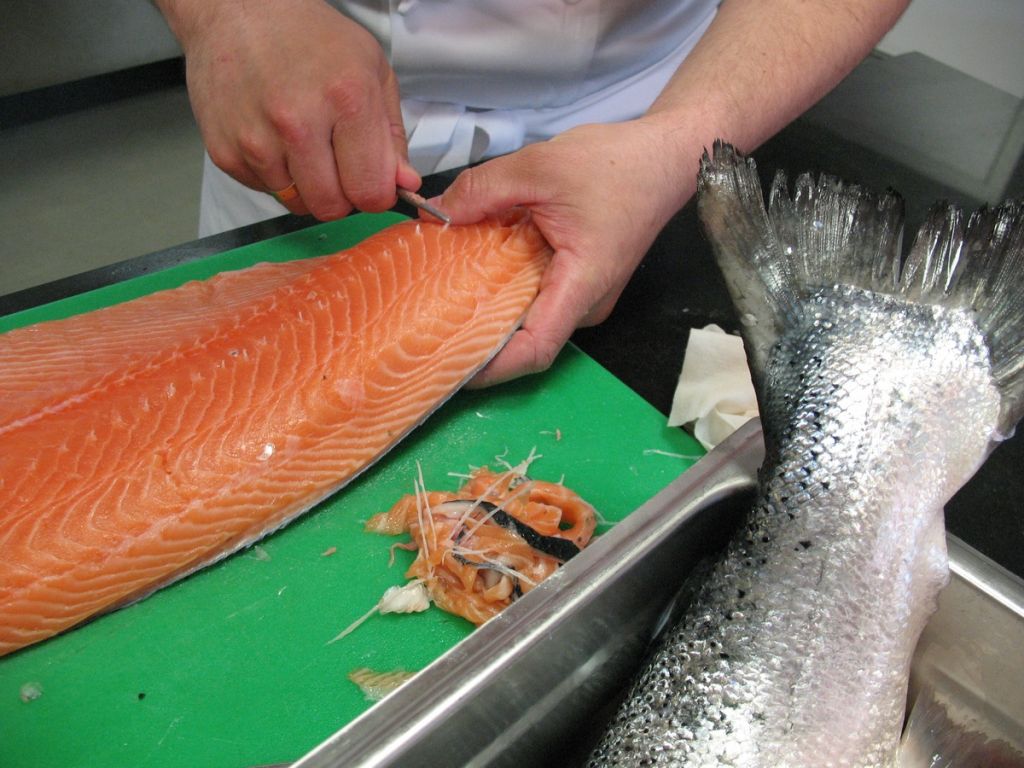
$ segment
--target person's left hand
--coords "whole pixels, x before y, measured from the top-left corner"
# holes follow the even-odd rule
[[[662,129],[640,119],[625,124],[580,126],[542,143],[532,145],[464,171],[435,202],[457,224],[468,224],[515,206],[525,206],[554,251],[539,292],[522,325],[498,355],[471,381],[471,386],[482,387],[547,369],[576,328],[594,325],[607,318],[627,282],[664,224],[694,193],[699,147],[692,155],[692,168],[684,163],[673,164],[671,158],[680,156],[677,136],[673,138],[671,152]]]

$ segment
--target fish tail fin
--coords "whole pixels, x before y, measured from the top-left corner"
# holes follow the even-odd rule
[[[743,327],[743,338],[754,384],[760,394],[762,387],[762,376],[768,352],[780,333],[778,313],[787,302],[785,294],[789,280],[786,261],[778,258],[781,250],[764,206],[761,187],[753,158],[742,158],[732,146],[716,139],[712,154],[704,151],[697,182],[698,212]]]
[[[1000,429],[1008,433],[1024,414],[1024,200],[1011,200],[994,207],[983,207],[966,218],[957,207],[943,203],[935,206],[920,229],[903,266],[899,289],[902,295],[930,303],[964,309],[972,313],[988,344],[993,379],[1001,395]]]
[[[893,191],[877,193],[823,174],[816,182],[808,173],[797,177],[790,195],[786,175],[778,172],[771,186],[766,208],[754,159],[742,157],[732,146],[717,139],[710,154],[704,154],[698,179],[698,210],[738,312],[755,384],[760,392],[765,360],[778,335],[799,316],[804,298],[825,287],[844,285],[906,298],[914,302],[970,309],[989,344],[993,376],[1002,396],[1001,428],[1010,429],[1024,413],[1024,202],[1012,201],[976,212],[965,221],[960,209],[945,203],[934,206],[904,259],[901,251],[905,215],[903,199]]]
[[[732,146],[717,139],[711,154],[704,154],[698,179],[698,205],[700,216],[739,315],[753,378],[758,389],[769,349],[798,314],[803,299],[822,285],[850,284],[870,288],[891,283],[898,269],[904,212],[903,200],[893,192],[878,195],[856,185],[846,184],[831,176],[822,176],[816,184],[808,173],[797,177],[793,196],[788,193],[786,175],[780,171],[773,180],[766,209],[754,159],[742,157]]]

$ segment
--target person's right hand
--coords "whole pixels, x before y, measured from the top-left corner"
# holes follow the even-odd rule
[[[396,78],[379,44],[369,32],[320,0],[226,2],[161,0],[160,5],[186,53],[188,90],[207,151],[217,166],[250,188],[274,193],[295,184],[299,196],[281,201],[295,214],[311,213],[321,220],[337,219],[355,209],[381,211],[395,204],[396,185],[416,190],[421,179],[409,164]]]

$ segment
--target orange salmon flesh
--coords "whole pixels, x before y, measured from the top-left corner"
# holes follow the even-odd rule
[[[254,542],[329,496],[389,449],[450,396],[506,342],[534,298],[552,251],[526,215],[517,215],[476,225],[452,227],[410,221],[394,225],[345,252],[281,264],[261,264],[72,318],[35,325],[0,335],[0,656],[49,637],[107,610],[123,605]]]
[[[417,557],[404,576],[422,580],[432,601],[443,610],[456,614],[480,626],[555,572],[564,561],[534,547],[521,536],[495,521],[483,504],[488,502],[531,528],[536,534],[566,540],[582,550],[591,540],[598,522],[595,509],[565,485],[530,479],[517,467],[498,474],[484,467],[474,470],[465,484],[455,493],[420,490],[403,497],[387,511],[373,516],[366,524],[366,531],[394,535],[409,532],[413,542],[394,546],[417,550]],[[455,511],[445,506],[456,501]]]

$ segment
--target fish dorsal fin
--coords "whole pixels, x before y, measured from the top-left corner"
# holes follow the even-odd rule
[[[905,204],[896,192],[877,193],[823,174],[816,182],[808,173],[797,177],[791,195],[785,174],[778,172],[772,184],[766,209],[755,163],[719,139],[702,159],[698,183],[698,210],[739,316],[753,379],[760,395],[766,358],[780,335],[800,313],[803,301],[820,290],[836,286],[847,286],[901,297],[911,302],[969,310],[988,342],[993,378],[1001,393],[1003,408],[999,427],[1008,432],[1024,413],[1024,202],[1012,201],[973,213],[966,222],[960,209],[941,202],[932,209],[904,260],[901,255]]]

